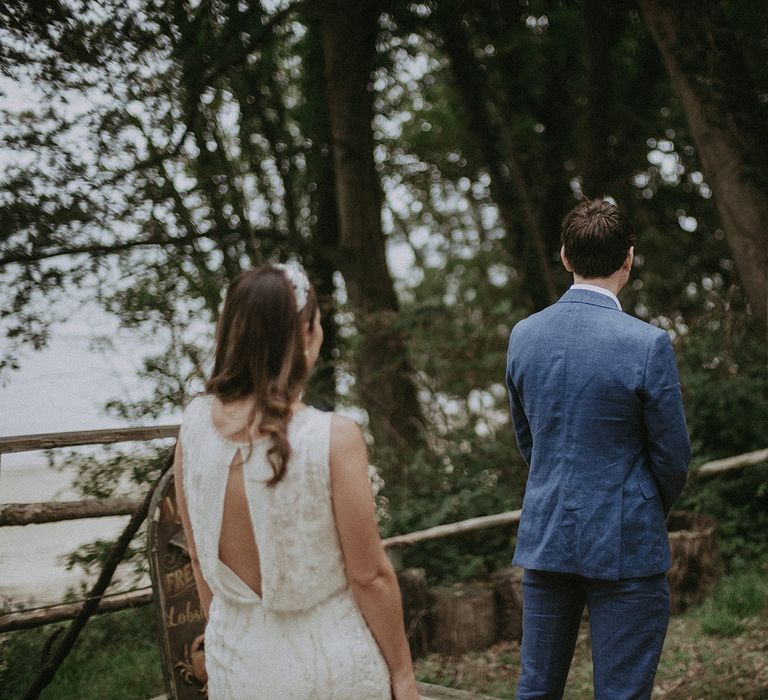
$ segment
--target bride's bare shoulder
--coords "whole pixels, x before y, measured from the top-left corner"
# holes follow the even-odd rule
[[[365,442],[362,431],[358,424],[352,419],[333,413],[331,417],[331,426],[330,445],[331,459],[342,457],[351,451],[366,450]]]

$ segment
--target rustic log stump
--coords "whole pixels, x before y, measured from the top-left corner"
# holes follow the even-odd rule
[[[495,593],[492,587],[482,583],[459,584],[449,587],[440,587],[432,590],[434,601],[434,609],[432,639],[432,649],[445,654],[453,655],[486,649],[495,642],[497,629]]]
[[[413,659],[418,658],[427,654],[429,650],[428,619],[430,608],[429,594],[427,588],[426,570],[422,568],[407,568],[397,572],[397,576],[402,598],[404,622],[411,652]]]
[[[523,568],[515,566],[507,566],[494,572],[490,578],[495,590],[497,607],[498,625],[498,638],[503,640],[520,642],[522,638],[522,623],[523,601],[522,582]]]
[[[712,591],[722,572],[722,562],[718,542],[716,521],[710,517],[699,513],[684,511],[676,511],[671,513],[668,519],[669,538],[672,555],[672,565],[667,574],[671,591],[672,613],[679,613],[702,602]]]

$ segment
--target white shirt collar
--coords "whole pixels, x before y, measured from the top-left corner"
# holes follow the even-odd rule
[[[607,289],[594,285],[583,283],[574,283],[570,289],[580,289],[600,293],[612,299],[615,303],[619,310],[622,310],[622,306],[617,297],[614,293]]]

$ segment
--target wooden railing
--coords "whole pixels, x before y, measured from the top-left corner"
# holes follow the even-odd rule
[[[15,526],[120,515],[132,515],[141,504],[142,498],[114,498],[92,499],[84,501],[66,501],[0,504],[0,526]],[[4,454],[69,447],[134,441],[138,442],[164,438],[174,438],[178,435],[179,424],[159,426],[93,430],[0,437],[0,457]]]
[[[693,473],[698,477],[702,477],[720,474],[730,471],[762,463],[768,461],[768,449],[762,449],[751,452],[719,460],[711,461],[704,464],[697,470]]]
[[[67,447],[100,444],[110,444],[131,441],[146,441],[154,439],[176,437],[179,430],[179,424],[145,427],[133,427],[40,434],[0,437],[0,455],[4,454]]]
[[[0,633],[32,628],[72,619],[82,611],[85,601],[78,601],[6,613],[0,616]],[[94,614],[99,614],[123,609],[143,606],[152,602],[153,598],[152,588],[148,586],[130,592],[103,596]]]
[[[75,519],[134,514],[146,499],[121,497],[79,501],[0,504],[0,526],[18,526]],[[84,431],[4,437],[0,438],[0,457],[4,454],[55,448],[134,441],[141,441],[177,437],[179,425]],[[515,510],[441,525],[384,539],[382,544],[390,550],[490,527],[515,525],[519,522],[521,511]],[[74,618],[87,602],[81,601],[37,609],[12,612],[0,615],[0,633],[43,625]],[[692,473],[692,477],[703,478],[768,461],[768,448],[704,464]],[[100,613],[148,604],[152,599],[151,587],[147,587],[136,591],[101,597],[96,613]]]

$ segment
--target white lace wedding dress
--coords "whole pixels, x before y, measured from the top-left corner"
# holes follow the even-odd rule
[[[348,586],[332,510],[329,465],[330,415],[308,407],[296,412],[287,429],[292,451],[283,480],[271,488],[266,483],[273,473],[265,455],[270,443],[268,438],[257,440],[244,466],[245,489],[260,560],[262,594],[261,598],[218,558],[224,496],[230,465],[238,449],[246,458],[249,446],[224,439],[212,424],[210,395],[196,397],[185,410],[180,436],[184,458],[184,489],[202,574],[214,593],[204,642],[211,700],[391,700],[388,668]]]

